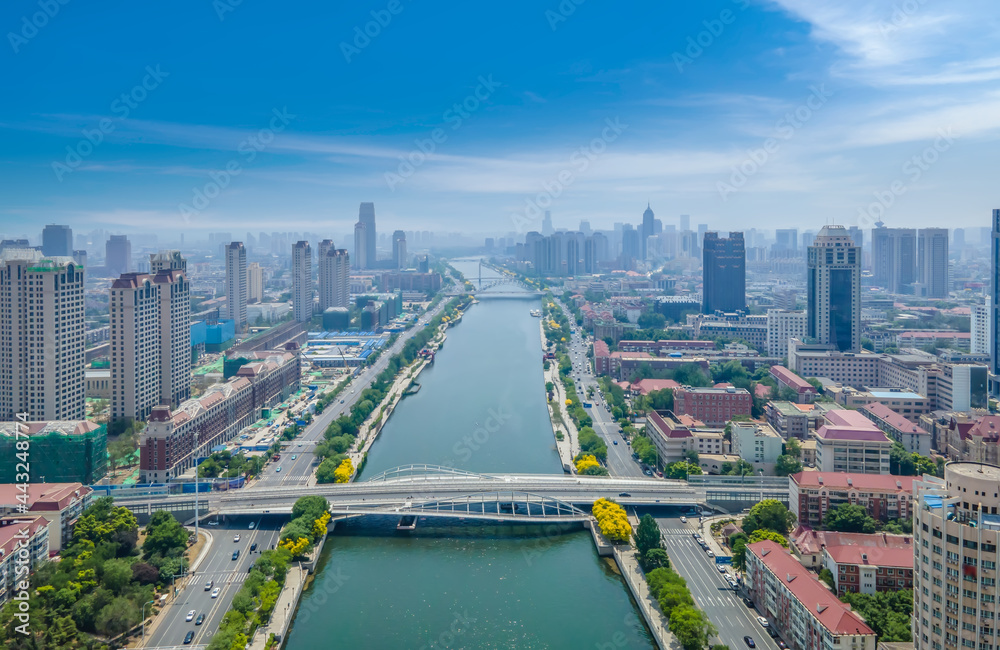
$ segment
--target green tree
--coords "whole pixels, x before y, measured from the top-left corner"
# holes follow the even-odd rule
[[[780,501],[773,499],[766,499],[753,506],[747,516],[743,519],[742,526],[744,532],[748,535],[759,529],[766,529],[787,535],[794,525],[796,518]]]
[[[824,520],[824,527],[828,530],[843,532],[874,533],[877,529],[877,523],[861,505],[844,503],[828,510]]]
[[[803,468],[802,463],[793,456],[785,454],[778,456],[775,467],[775,476],[787,476],[801,472]]]
[[[774,541],[786,548],[788,548],[788,540],[781,534],[771,530],[759,529],[752,533],[747,542],[747,544],[752,544],[760,541],[769,540]]]
[[[827,584],[833,589],[836,585],[833,573],[829,568],[823,567],[819,573],[819,579]]]
[[[681,605],[674,608],[670,616],[669,628],[685,650],[702,650],[707,646],[709,636],[716,635],[717,631],[703,612],[689,605]]]
[[[744,571],[746,567],[746,547],[748,539],[739,538],[731,547],[732,551],[732,563],[739,570]]]
[[[96,625],[97,631],[106,636],[117,636],[138,624],[140,615],[135,606],[127,597],[117,597],[101,610],[97,617]]]
[[[188,534],[186,530],[170,512],[160,510],[154,513],[145,531],[146,536],[142,546],[143,556],[147,559],[161,557],[179,557],[187,547]],[[153,564],[158,564],[154,560]],[[161,572],[163,567],[160,565]]]
[[[801,459],[801,453],[802,449],[801,444],[797,438],[793,437],[789,437],[785,444],[785,454],[795,459]]]
[[[662,546],[662,536],[660,530],[653,517],[649,514],[645,514],[640,520],[639,524],[635,531],[634,536],[637,550],[641,556],[645,556],[648,551]]]
[[[891,642],[908,642],[912,640],[910,627],[913,608],[913,596],[910,590],[879,592],[874,594],[848,593],[841,597],[841,600],[851,605],[852,609],[858,612],[878,636],[880,641]]]
[[[693,464],[686,461],[678,461],[667,465],[664,471],[664,477],[674,479],[687,479],[689,475],[701,475],[703,472],[701,468]]]
[[[650,548],[642,557],[643,568],[647,571],[670,566],[668,557],[665,550],[661,548]]]

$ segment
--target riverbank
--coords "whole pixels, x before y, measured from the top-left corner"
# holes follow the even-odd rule
[[[548,369],[544,371],[543,379],[545,383],[543,389],[547,383],[553,383],[553,399],[547,402],[547,407],[558,454],[565,472],[574,473],[573,460],[580,450],[577,430],[575,425],[564,407],[567,397],[559,373],[559,366],[557,360],[549,360]],[[539,322],[542,352],[545,350],[545,341],[544,324]],[[553,404],[557,405],[560,410],[560,417],[558,421],[555,415]]]

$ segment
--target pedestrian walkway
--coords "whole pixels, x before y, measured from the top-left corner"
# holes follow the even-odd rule
[[[249,650],[265,650],[268,639],[273,635],[284,637],[295,611],[296,604],[303,589],[308,572],[298,564],[289,568],[285,580],[285,584],[280,593],[268,623],[257,630],[249,646]]]
[[[680,650],[680,645],[673,634],[668,630],[668,622],[659,607],[658,603],[652,595],[646,582],[644,573],[638,563],[637,552],[631,545],[615,545],[614,550],[614,556],[625,580],[653,636],[658,648],[662,650]],[[635,530],[638,525],[638,521],[634,516],[630,516],[630,522]]]

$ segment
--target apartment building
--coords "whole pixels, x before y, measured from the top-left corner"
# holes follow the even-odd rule
[[[670,411],[661,410],[647,413],[647,433],[657,450],[660,464],[665,465],[685,459],[685,454],[691,450],[699,454],[725,454],[728,450],[723,430],[706,428],[703,423],[686,416],[679,416]]]
[[[350,265],[349,256],[346,250],[335,248],[332,240],[324,240],[319,247],[319,295],[320,311],[324,312],[331,307],[348,307]]]
[[[767,350],[769,355],[779,357],[786,357],[788,353],[788,344],[791,339],[803,339],[807,336],[808,314],[805,310],[768,309],[767,314]]]
[[[817,391],[815,387],[804,379],[787,368],[779,365],[771,366],[770,373],[771,377],[774,378],[780,388],[784,388],[795,392],[797,403],[810,403],[814,401],[817,395]]]
[[[752,397],[746,389],[738,389],[730,386],[726,387],[698,388],[685,386],[679,389],[674,390],[674,413],[681,415],[688,415],[703,422],[709,426],[723,426],[737,416],[750,416],[752,406]]]
[[[810,433],[823,425],[826,421],[825,416],[828,411],[842,409],[842,406],[825,402],[820,402],[809,404],[800,404],[783,401],[772,401],[765,404],[765,416],[769,424],[784,438],[794,437],[804,441]]]
[[[797,516],[800,526],[820,527],[828,510],[844,503],[860,505],[874,518],[884,522],[894,519],[906,519],[912,514],[913,488],[914,477],[873,474],[853,474],[842,472],[805,471],[789,476],[789,509]]]
[[[924,456],[929,456],[931,451],[931,435],[926,431],[886,405],[878,402],[873,402],[860,408],[858,412],[872,421],[875,425],[895,442],[900,443],[910,453],[917,453]]]
[[[826,394],[833,398],[835,402],[849,408],[859,409],[868,404],[880,403],[892,409],[915,423],[923,415],[930,412],[933,408],[933,403],[929,398],[904,388],[888,388],[874,387],[867,390],[859,390],[849,386],[838,386],[825,387]]]
[[[247,323],[247,309],[248,295],[246,250],[242,242],[232,242],[225,246],[225,280],[227,312],[229,319],[234,321],[236,332],[240,333],[245,330]]]
[[[767,474],[771,474],[778,457],[782,454],[783,444],[783,439],[769,424],[756,421],[734,422],[730,426],[732,445],[732,452],[742,459],[754,465],[755,470],[761,469]]]
[[[49,521],[43,517],[36,515],[20,515],[12,517],[0,517],[0,604],[5,603],[21,591],[18,587],[22,581],[27,579],[24,568],[33,573],[40,563],[49,559],[50,548],[49,539]]]
[[[779,544],[770,540],[747,545],[744,582],[758,611],[762,611],[770,625],[792,650],[876,650],[876,635],[860,617],[821,584],[816,578]]]
[[[312,275],[312,257],[310,244],[306,241],[298,241],[292,248],[292,292],[293,312],[295,320],[299,322],[307,322],[312,318],[314,305],[314,293]]]
[[[85,337],[84,270],[70,258],[44,256],[36,250],[10,247],[0,252],[0,420],[14,420],[17,413],[28,413],[31,420],[81,420],[85,414]]]
[[[840,472],[874,474],[888,474],[890,466],[890,453],[892,441],[867,418],[855,410],[830,411],[826,416],[827,422],[814,433],[817,446],[817,469],[826,472]]]
[[[37,516],[42,517],[48,522],[48,545],[51,553],[58,553],[71,539],[74,524],[85,509],[90,505],[93,498],[93,490],[80,483],[33,483],[29,485],[25,503],[25,494],[17,484],[0,484],[0,515],[6,518],[11,517]]]

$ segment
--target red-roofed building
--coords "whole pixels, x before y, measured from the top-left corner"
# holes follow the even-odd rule
[[[0,484],[0,514],[5,518],[18,517],[22,518],[26,516],[24,509],[27,506],[27,515],[37,515],[47,520],[49,530],[47,544],[51,553],[57,553],[71,538],[73,528],[79,516],[91,503],[93,492],[91,488],[78,483],[30,483],[25,494],[18,484]]]
[[[724,454],[727,450],[723,431],[719,429],[705,429],[703,423],[687,416],[678,416],[667,410],[647,412],[647,423],[646,432],[658,452],[660,464],[665,465],[685,459],[685,454],[691,450],[700,454]]]
[[[800,526],[789,540],[794,555],[808,568],[827,567],[834,577],[838,594],[842,595],[849,592],[874,593],[878,591],[892,591],[912,588],[912,570],[914,553],[912,537],[903,535],[848,533],[815,530]]]
[[[876,634],[862,619],[827,589],[804,567],[778,543],[769,540],[747,545],[745,584],[758,610],[763,612],[770,625],[792,650],[827,650],[834,648],[857,650],[876,650]]]
[[[594,353],[595,371],[598,376],[606,376],[611,374],[611,354],[608,346],[605,341],[597,339],[593,342]]]
[[[770,372],[771,376],[775,379],[778,384],[779,388],[786,388],[795,392],[797,397],[796,403],[810,403],[814,401],[817,395],[817,389],[804,379],[787,368],[779,365],[771,366]]]
[[[931,437],[929,433],[900,414],[880,402],[872,402],[861,407],[858,412],[869,419],[893,440],[903,445],[909,453],[916,453],[926,456],[930,456],[931,446]]]
[[[812,527],[820,526],[828,510],[844,503],[860,505],[875,519],[885,522],[892,519],[905,519],[911,517],[913,506],[913,482],[916,477],[911,477],[875,474],[813,471],[796,473],[789,476],[789,508],[797,517],[799,524]]]
[[[993,464],[1000,464],[1000,415],[983,416],[972,422],[958,422],[954,417],[947,435],[947,453],[950,459]]]
[[[44,517],[36,515],[22,515],[15,517],[0,518],[0,604],[4,603],[20,592],[32,592],[28,587],[28,574],[24,572],[26,568],[29,573],[33,573],[38,564],[49,559],[50,550],[49,537],[49,521]]]
[[[827,423],[819,428],[814,435],[817,445],[817,468],[825,472],[847,472],[877,474],[888,474],[890,466],[890,454],[892,443],[884,433],[867,418],[859,412],[850,410],[836,410],[826,413]]]
[[[633,395],[647,395],[651,392],[667,389],[675,389],[680,388],[680,384],[673,380],[663,379],[643,379],[631,384],[630,389]]]
[[[701,388],[683,387],[674,391],[674,412],[680,415],[687,414],[700,420],[711,426],[723,426],[737,416],[747,416],[751,415],[752,399],[750,394],[746,389],[726,388]]]

